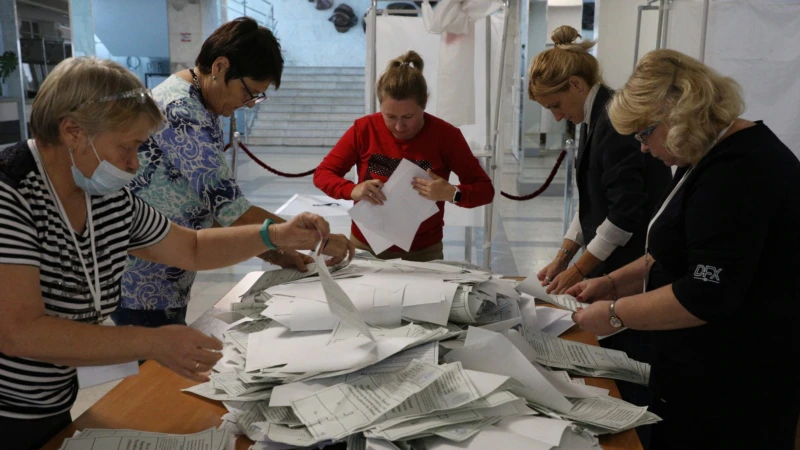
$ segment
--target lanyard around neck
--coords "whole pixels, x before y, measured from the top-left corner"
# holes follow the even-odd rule
[[[649,278],[648,260],[649,250],[649,237],[652,226],[661,215],[677,193],[682,185],[687,179],[696,166],[697,165],[692,165],[684,174],[666,198],[657,212],[649,222],[646,235],[645,250],[645,270],[643,278],[643,292],[647,292],[647,286]],[[733,122],[732,122],[720,132],[709,147],[709,149],[713,148],[729,129],[733,126]]]
[[[88,194],[84,193],[87,210],[87,224],[93,261],[94,277],[94,284],[87,266],[87,264],[83,257],[82,252],[65,209],[56,192],[46,171],[34,139],[29,139],[28,144],[44,180],[45,186],[56,204],[63,222],[68,230],[76,250],[93,299],[95,309],[99,318],[102,309],[99,271],[97,257],[94,228],[93,223],[91,199]]]

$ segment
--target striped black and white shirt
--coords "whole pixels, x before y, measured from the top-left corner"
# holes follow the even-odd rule
[[[100,278],[102,314],[98,318],[89,285],[69,231],[38,167],[28,143],[23,142],[0,151],[0,271],[6,264],[35,266],[39,268],[41,293],[47,315],[66,319],[92,323],[102,321],[116,309],[119,303],[121,280],[129,251],[150,246],[165,238],[170,228],[170,222],[162,215],[135,196],[126,188],[108,196],[91,198],[97,261]],[[0,353],[0,416],[24,419],[33,419],[57,414],[70,409],[77,394],[78,386],[75,368],[8,356]],[[94,263],[87,225],[85,232],[75,234],[87,267],[94,276]]]

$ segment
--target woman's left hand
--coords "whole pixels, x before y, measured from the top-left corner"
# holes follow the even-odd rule
[[[307,255],[298,252],[294,250],[286,250],[282,252],[269,251],[259,255],[260,258],[272,264],[285,268],[296,268],[302,272],[308,272],[307,264],[314,263],[314,259]]]
[[[415,177],[412,184],[414,190],[416,190],[420,195],[429,200],[436,201],[451,201],[454,196],[456,188],[447,181],[435,174],[432,170],[428,169],[427,173],[433,180],[428,180],[421,178]]]
[[[572,314],[572,320],[583,330],[598,336],[604,336],[612,334],[620,330],[610,324],[610,305],[611,301],[605,300],[592,303],[590,306],[583,308]]]

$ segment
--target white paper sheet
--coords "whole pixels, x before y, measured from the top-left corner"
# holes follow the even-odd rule
[[[359,202],[348,212],[359,227],[363,226],[382,239],[382,246],[388,241],[406,251],[410,250],[411,244],[421,223],[438,211],[436,203],[421,196],[413,189],[412,182],[415,177],[431,180],[426,171],[407,160],[403,159],[383,187],[386,200],[383,205],[374,205],[365,201]],[[376,253],[380,253],[373,242],[368,242]],[[368,241],[370,236],[365,235]]]
[[[400,404],[406,399],[434,382],[444,374],[444,369],[415,361],[404,370],[396,373],[367,375],[352,382],[336,385],[303,399],[292,402],[292,409],[318,441],[332,439],[338,439],[368,425]]]
[[[343,216],[348,216],[348,211],[354,204],[353,200],[334,199],[324,195],[304,195],[296,194],[274,212],[278,215],[293,216],[306,212],[310,212],[324,217]]]
[[[550,408],[558,412],[565,412],[570,410],[572,406],[568,400],[541,374],[506,337],[500,334],[485,330],[481,330],[471,327],[467,335],[468,343],[475,342],[469,339],[471,335],[491,336],[486,338],[481,338],[473,345],[466,344],[464,348],[451,350],[444,358],[449,362],[460,361],[465,368],[508,376],[520,382],[527,389],[526,396],[531,396],[530,400]]]
[[[537,316],[537,321],[535,328],[547,334],[554,336],[558,336],[562,334],[570,328],[575,325],[571,318],[572,311],[544,306],[540,306],[536,308]]]
[[[315,393],[345,381],[345,376],[338,376],[340,377],[322,378],[313,380],[296,382],[292,383],[275,386],[272,393],[269,404],[270,407],[290,407],[292,402],[309,396]]]
[[[139,374],[139,368],[137,360],[129,362],[113,365],[78,367],[77,371],[79,387],[82,389],[135,375]]]
[[[535,275],[531,275],[516,286],[517,290],[523,293],[531,295],[546,302],[567,310],[574,312],[579,308],[590,306],[587,304],[578,302],[575,297],[566,294],[554,295],[547,294],[545,289]]]
[[[553,447],[546,443],[510,432],[493,426],[490,426],[485,428],[473,437],[462,442],[452,442],[451,440],[440,437],[428,438],[424,440],[427,450],[482,450],[498,448],[498,443],[502,443],[503,450],[549,450]]]
[[[248,340],[246,362],[246,371],[251,372],[263,368],[283,365],[303,357],[304,353],[311,350],[324,347],[328,343],[330,331],[304,332],[293,333],[286,327],[277,323],[272,323],[266,329],[249,335]]]
[[[332,277],[325,263],[325,256],[320,252],[321,241],[317,249],[315,259],[317,263],[320,278],[330,312],[335,316],[343,323],[357,330],[371,340],[375,340],[370,331],[363,317],[349,297],[339,285]]]

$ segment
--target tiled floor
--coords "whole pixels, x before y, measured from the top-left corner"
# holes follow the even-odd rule
[[[541,196],[530,201],[516,202],[501,197],[494,203],[498,218],[495,222],[495,231],[492,243],[492,268],[494,272],[509,275],[526,276],[547,264],[556,253],[562,239],[563,198],[559,196]],[[270,211],[275,211],[294,194],[314,194],[319,192],[313,185],[310,178],[281,178],[271,174],[240,154],[237,178],[245,194],[251,202]],[[215,303],[239,281],[246,273],[262,269],[261,261],[254,259],[232,267],[198,273],[192,292],[192,300],[188,308],[187,321],[192,322]],[[255,146],[252,150],[266,163],[284,172],[301,172],[316,166],[325,154],[293,153],[291,148],[266,153]],[[464,227],[445,226],[445,259],[464,260]],[[516,195],[516,181],[520,169],[514,158],[507,154],[498,173],[498,188]],[[80,391],[71,415],[76,418],[113,387],[117,382],[114,382]],[[549,171],[553,158],[526,158],[526,171]],[[483,229],[475,229],[473,233],[473,262],[481,264],[483,260],[482,244]],[[337,218],[330,223],[334,232],[349,234],[349,219]]]

